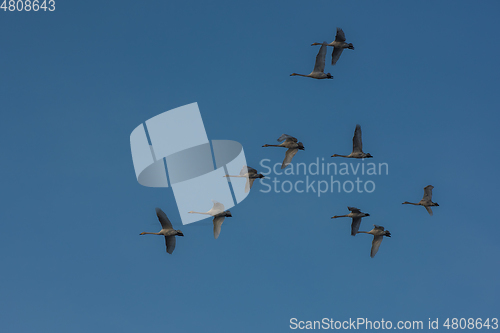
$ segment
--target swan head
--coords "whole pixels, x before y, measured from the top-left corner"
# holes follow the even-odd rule
[[[311,46],[319,45],[323,45],[323,43],[319,43],[315,42],[316,43],[312,43]]]
[[[261,147],[268,147],[270,145],[267,144],[265,144]]]
[[[363,158],[373,158],[373,157],[370,153],[366,153],[366,156]]]
[[[354,50],[354,47],[352,43],[349,43],[348,46],[348,48]]]
[[[147,233],[143,232],[141,233],[139,234],[142,235],[146,234]]]
[[[389,237],[391,237],[391,233],[389,231],[385,231],[385,232],[384,236]]]
[[[225,212],[225,216],[228,217],[232,217],[232,215],[230,211],[228,210],[226,211]]]
[[[330,73],[326,73],[326,78],[329,79],[333,79],[333,77]]]
[[[264,178],[266,177],[262,174],[258,174],[257,177],[258,178]]]
[[[176,230],[177,234],[175,235],[180,236],[184,236],[184,235],[181,230]]]
[[[296,147],[300,150],[305,150],[305,148],[302,143],[303,142],[299,142],[297,143],[298,147]]]
[[[366,213],[364,213],[365,218],[366,216],[370,216],[370,214]]]

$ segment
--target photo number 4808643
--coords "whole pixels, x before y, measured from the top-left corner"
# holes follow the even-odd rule
[[[9,11],[13,12],[14,11],[27,11],[25,12],[33,11],[37,12],[38,11],[55,11],[55,0],[3,0],[2,5],[1,3],[0,9],[4,9],[4,12]]]

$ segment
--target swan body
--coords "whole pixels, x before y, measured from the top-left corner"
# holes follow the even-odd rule
[[[176,240],[175,236],[184,236],[180,230],[174,230],[171,223],[166,215],[160,208],[156,208],[156,213],[162,228],[159,232],[155,233],[147,232],[143,232],[139,235],[151,234],[156,235],[160,235],[165,236],[166,250],[167,253],[172,254],[175,248],[176,244]]]
[[[298,142],[298,140],[294,137],[286,134],[282,134],[277,141],[282,143],[275,145],[266,144],[261,147],[281,147],[288,148],[285,155],[285,159],[283,161],[281,168],[282,169],[286,168],[298,151],[299,150],[305,150],[304,146],[303,146],[302,142]]]
[[[337,218],[343,217],[347,217],[352,218],[351,231],[351,235],[354,236],[357,234],[359,229],[362,217],[366,217],[371,215],[367,213],[362,213],[358,208],[352,207],[348,207],[348,210],[352,212],[346,215],[337,216],[333,216],[332,219]]]
[[[427,211],[430,215],[431,217],[433,214],[433,210],[429,207],[435,206],[439,206],[439,204],[437,203],[432,202],[432,189],[435,188],[431,185],[427,185],[429,186],[424,187],[424,195],[422,199],[417,203],[413,203],[406,201],[401,204],[407,204],[424,206]]]

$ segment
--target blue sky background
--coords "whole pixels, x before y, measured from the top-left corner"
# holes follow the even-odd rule
[[[495,1],[394,1],[236,2],[230,1],[141,2],[127,1],[56,1],[56,12],[0,12],[1,70],[0,86],[2,161],[0,245],[1,260],[0,329],[5,332],[288,332],[290,317],[306,320],[365,318],[372,320],[419,320],[457,318],[499,317],[499,225],[497,216],[500,158],[494,149],[499,140],[498,61],[499,3]],[[355,124],[362,124],[364,149],[375,157],[368,162],[389,163],[389,175],[363,177],[376,183],[375,193],[330,193],[319,198],[316,193],[260,193],[267,188],[256,182],[248,199],[232,209],[233,217],[225,220],[220,238],[214,241],[210,219],[182,227],[171,189],[145,188],[136,183],[128,137],[136,126],[161,112],[197,101],[210,139],[238,140],[244,147],[248,163],[259,170],[261,158],[281,163],[285,149],[260,147],[286,133],[298,137],[307,148],[296,155],[294,162],[310,163],[323,156],[330,163],[332,153],[349,154]],[[338,25],[357,49],[345,51],[335,67],[326,65],[334,80],[318,80],[289,76],[290,72],[310,73],[318,49],[310,43],[333,40]],[[384,240],[376,258],[370,259],[371,235],[350,236],[349,219],[330,220],[330,216],[346,214],[348,204],[372,215],[362,221],[361,230],[370,230],[373,223],[385,226],[393,236]],[[139,236],[139,232],[160,230],[154,209],[158,205],[184,233],[173,255],[166,254],[162,237]],[[426,185],[435,185],[433,201],[440,203],[431,218],[423,207],[400,205],[404,200],[418,202]],[[280,180],[304,180],[301,176],[280,176]],[[355,180],[355,176],[338,177],[342,180]]]

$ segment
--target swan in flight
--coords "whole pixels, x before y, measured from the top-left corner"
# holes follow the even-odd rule
[[[171,223],[166,215],[160,208],[156,208],[156,213],[162,228],[158,233],[144,232],[140,233],[140,235],[151,234],[157,235],[161,235],[165,236],[166,250],[167,253],[172,254],[175,248],[176,244],[176,240],[175,236],[184,236],[180,230],[174,230]]]
[[[352,207],[347,207],[349,211],[351,211],[352,212],[346,215],[337,216],[333,216],[332,219],[337,218],[344,217],[348,217],[352,218],[351,231],[351,235],[354,236],[356,235],[359,229],[362,217],[366,217],[371,215],[367,213],[362,213],[358,208]]]
[[[332,54],[332,65],[335,65],[338,60],[340,57],[344,49],[346,48],[354,50],[354,47],[352,43],[346,43],[346,38],[344,33],[342,29],[337,27],[337,31],[336,36],[334,41],[326,45],[335,47],[334,48]],[[323,45],[323,43],[314,43],[310,45]]]
[[[429,186],[424,187],[424,195],[422,200],[421,200],[417,203],[413,203],[405,201],[403,204],[407,204],[418,205],[424,206],[429,214],[430,214],[432,217],[433,213],[430,207],[433,206],[439,206],[439,204],[437,203],[432,202],[432,189],[435,188],[431,185],[427,185]]]
[[[214,233],[214,237],[216,240],[219,236],[221,231],[221,227],[225,217],[232,217],[231,213],[229,210],[225,210],[224,205],[214,200],[211,200],[214,204],[212,208],[207,212],[199,212],[191,211],[187,213],[191,213],[202,214],[213,216],[213,223],[214,227],[213,231]]]
[[[310,77],[316,79],[333,79],[333,76],[329,73],[324,73],[325,64],[325,60],[327,48],[326,45],[328,44],[324,41],[321,45],[320,49],[316,57],[315,65],[313,71],[309,74],[305,75],[301,74],[293,73],[289,76],[297,76]]]
[[[257,179],[266,177],[262,174],[259,174],[256,169],[247,166],[243,166],[242,170],[240,171],[240,175],[228,175],[223,177],[243,177],[247,178],[246,184],[245,187],[245,193],[248,193],[253,185],[254,181]]]
[[[391,233],[387,230],[384,230],[384,227],[376,225],[374,225],[374,228],[368,232],[364,231],[358,231],[358,233],[364,233],[371,234],[375,237],[374,238],[372,242],[371,252],[370,256],[373,258],[376,254],[377,253],[384,236],[389,237],[391,237]]]
[[[351,154],[347,155],[343,155],[335,154],[330,157],[336,157],[355,158],[361,159],[364,158],[372,158],[373,156],[369,153],[364,153],[362,150],[362,138],[361,127],[358,123],[356,126],[353,138],[353,150]]]
[[[261,147],[280,147],[289,148],[286,152],[285,158],[282,164],[281,169],[283,169],[290,164],[292,159],[299,150],[304,150],[305,148],[301,142],[297,142],[298,140],[294,137],[286,134],[282,134],[277,141],[282,143],[278,145],[272,145],[266,144]]]

